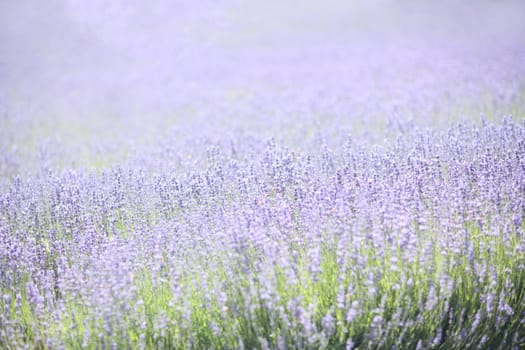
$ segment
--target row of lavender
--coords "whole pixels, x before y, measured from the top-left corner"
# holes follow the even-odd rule
[[[6,348],[257,348],[265,349],[306,348],[466,348],[517,349],[525,347],[525,124],[508,118],[499,123],[459,124],[442,131],[413,128],[383,146],[372,147],[350,137],[334,149],[320,138],[315,151],[292,151],[277,141],[252,137],[196,142],[193,153],[177,152],[167,145],[161,152],[101,171],[67,170],[14,179],[9,189],[0,193],[0,344]]]
[[[141,84],[124,85],[108,100],[105,93],[103,103],[68,85],[69,94],[61,93],[54,100],[50,89],[38,88],[52,95],[40,97],[46,102],[37,103],[31,98],[22,98],[12,105],[0,100],[0,189],[5,190],[14,176],[49,168],[108,167],[122,161],[130,153],[144,153],[146,147],[157,147],[166,136],[170,139],[166,148],[185,149],[197,138],[222,139],[252,133],[257,137],[283,139],[293,148],[309,148],[312,137],[322,136],[333,149],[342,143],[346,134],[375,143],[382,142],[387,130],[394,136],[414,126],[446,127],[451,120],[458,120],[483,113],[493,121],[504,115],[519,116],[525,104],[525,85],[523,80],[525,69],[525,45],[509,38],[499,40],[497,48],[469,37],[427,39],[412,34],[412,37],[340,39],[334,43],[320,43],[269,50],[264,48],[200,53],[172,73],[177,75],[178,79],[159,82],[153,86]],[[90,75],[104,77],[107,73],[97,72]]]

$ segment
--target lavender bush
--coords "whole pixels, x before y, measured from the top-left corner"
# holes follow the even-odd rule
[[[194,50],[189,57],[180,59],[182,78],[169,77],[164,81],[140,80],[153,92],[131,91],[123,110],[118,98],[110,101],[80,93],[101,109],[90,111],[71,95],[65,99],[78,108],[77,116],[52,93],[63,92],[60,83],[36,98],[14,98],[25,85],[12,66],[11,84],[0,126],[0,349],[520,349],[525,348],[525,54],[518,15],[509,16],[520,5],[505,1],[510,10],[487,3],[480,15],[493,19],[507,14],[507,21],[487,23],[483,37],[474,35],[481,30],[462,17],[463,34],[453,35],[454,24],[442,32],[404,33],[405,16],[391,9],[400,23],[386,24],[385,32],[377,32],[363,24],[344,33],[355,40],[312,38],[298,20],[297,38],[309,41],[283,45],[266,31],[271,51],[245,43],[262,39],[227,35]],[[84,25],[111,23],[109,40],[118,49],[133,49],[138,63],[151,62],[155,53],[140,55],[118,35],[127,22],[106,22],[98,15],[81,19]],[[163,28],[179,34],[183,25],[161,23],[152,33],[161,37],[161,47],[177,48],[187,42],[172,44]],[[69,71],[72,84],[103,84],[85,80],[91,66],[85,62]],[[204,7],[184,7],[183,15],[189,21],[208,17]],[[322,25],[336,14],[314,11],[304,17]],[[423,23],[431,18],[424,9],[414,9]],[[100,68],[113,72],[115,61]],[[166,16],[148,8],[161,21]],[[453,8],[466,11],[465,5],[455,4]],[[242,4],[231,7],[244,14]],[[156,62],[167,70],[168,62]],[[147,69],[136,74],[154,74]]]

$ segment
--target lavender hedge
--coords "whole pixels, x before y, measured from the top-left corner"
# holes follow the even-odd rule
[[[317,153],[294,152],[274,140],[237,139],[238,146],[202,143],[192,169],[182,168],[169,152],[150,157],[147,169],[135,161],[98,171],[66,170],[15,178],[9,188],[0,194],[1,342],[5,348],[236,348],[257,349],[313,348],[443,349],[447,348],[518,349],[525,346],[525,123],[506,118],[502,123],[461,123],[441,131],[415,128],[381,147],[364,145],[349,137],[338,149],[331,149],[321,139]]]

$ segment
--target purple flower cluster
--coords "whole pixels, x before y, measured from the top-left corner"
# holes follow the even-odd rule
[[[487,320],[513,344],[523,342],[523,308],[525,201],[525,125],[507,118],[500,124],[460,124],[443,131],[415,128],[383,147],[369,147],[349,138],[343,148],[331,149],[321,139],[318,152],[309,154],[290,150],[273,140],[235,139],[244,148],[213,144],[195,157],[195,166],[186,172],[168,151],[147,160],[159,167],[141,168],[135,161],[99,172],[65,170],[17,179],[0,195],[1,337],[3,344],[22,344],[30,339],[51,346],[125,345],[133,346],[153,344],[201,347],[205,342],[200,326],[237,348],[247,341],[260,348],[325,347],[343,341],[352,344],[404,344],[405,331],[434,324],[438,332],[421,330],[423,348],[452,339],[464,344]]]

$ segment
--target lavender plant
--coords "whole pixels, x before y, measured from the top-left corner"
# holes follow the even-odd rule
[[[459,124],[444,131],[417,128],[382,148],[362,146],[350,138],[337,152],[320,143],[320,152],[309,154],[292,151],[273,141],[237,140],[251,145],[237,149],[214,145],[198,156],[198,166],[187,172],[172,169],[162,153],[149,161],[165,164],[158,175],[130,164],[95,173],[70,170],[17,179],[1,197],[2,342],[6,347],[83,348],[415,348],[521,348],[524,344],[524,209],[525,125],[507,118],[500,124]]]

